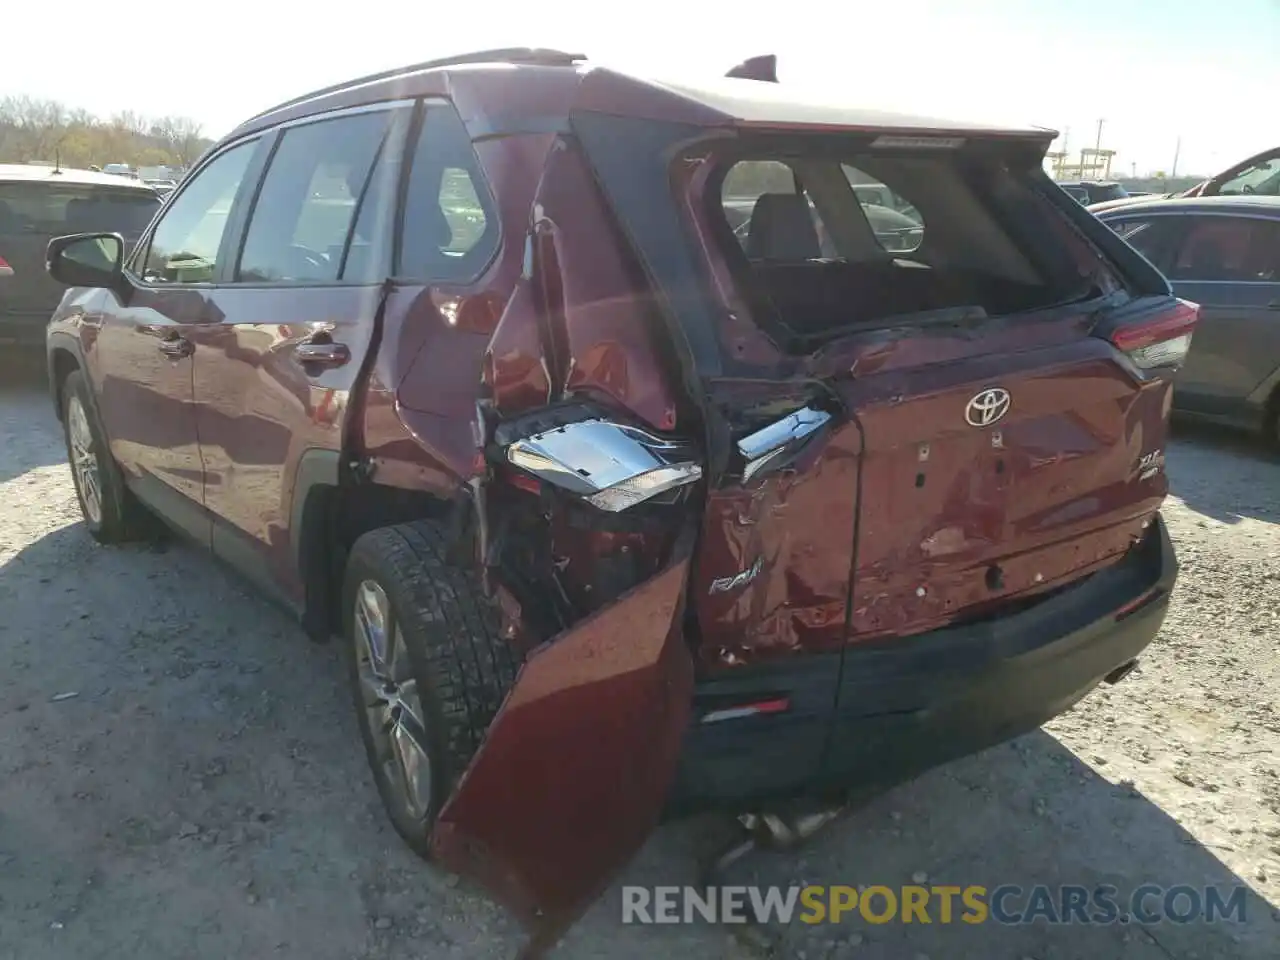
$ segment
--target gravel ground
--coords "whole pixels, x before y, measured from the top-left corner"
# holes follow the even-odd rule
[[[514,925],[482,896],[414,859],[384,821],[362,756],[335,648],[308,644],[298,629],[207,558],[186,547],[116,549],[95,547],[80,524],[59,432],[41,385],[0,385],[0,959],[305,957],[309,960],[512,955],[521,939]],[[1185,570],[1164,634],[1136,672],[1035,734],[924,776],[847,816],[796,853],[754,855],[733,870],[741,882],[883,883],[1022,884],[1246,884],[1246,923],[1064,926],[796,924],[781,931],[785,956],[957,960],[1108,958],[1275,958],[1280,930],[1280,712],[1276,639],[1280,631],[1280,467],[1248,441],[1180,431],[1168,454],[1175,492],[1166,512]],[[618,888],[609,892],[556,952],[561,958],[738,957],[747,954],[721,927],[621,926]],[[703,819],[660,829],[620,883],[692,883],[694,849],[715,824]]]

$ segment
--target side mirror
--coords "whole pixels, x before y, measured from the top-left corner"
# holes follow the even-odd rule
[[[121,235],[112,233],[85,233],[54,238],[47,246],[46,265],[49,274],[57,281],[68,286],[92,287],[118,289],[123,281],[124,240]]]

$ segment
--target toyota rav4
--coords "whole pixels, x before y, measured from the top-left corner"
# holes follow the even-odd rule
[[[480,882],[546,938],[566,929],[663,817],[697,809],[750,810],[779,799],[873,791],[1034,728],[1129,668],[1161,628],[1177,569],[1160,515],[1171,374],[1185,357],[1198,315],[1148,262],[1050,182],[1041,165],[1054,133],[870,112],[745,75],[692,86],[642,79],[551,50],[505,50],[422,64],[319,91],[249,119],[200,160],[129,252],[116,234],[64,236],[48,245],[48,269],[69,288],[47,331],[50,381],[88,531],[104,543],[155,533],[156,518],[208,548],[292,609],[315,640],[343,637],[364,745],[389,817],[410,847]],[[886,243],[859,200],[871,183],[915,224],[908,242]]]

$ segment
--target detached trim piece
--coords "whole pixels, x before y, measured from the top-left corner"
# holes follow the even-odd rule
[[[691,445],[657,437],[637,428],[598,419],[591,419],[570,424],[514,442],[507,448],[506,457],[510,463],[553,485],[578,495],[602,510],[616,512],[675,488],[695,482],[702,477],[702,468]]]

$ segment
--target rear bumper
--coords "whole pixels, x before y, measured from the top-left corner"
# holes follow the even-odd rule
[[[0,307],[0,348],[11,348],[44,350],[46,338],[46,330],[51,311],[37,312],[26,312],[6,311]]]
[[[1120,562],[1008,618],[952,627],[911,638],[848,649],[844,655],[820,656],[699,683],[694,701],[789,697],[789,712],[702,725],[696,708],[694,725],[688,732],[669,806],[669,813],[765,801],[804,794],[872,792],[885,789],[939,765],[1028,732],[1069,708],[1113,671],[1139,656],[1160,631],[1177,575],[1176,555],[1163,522],[1157,517],[1144,540]]]

